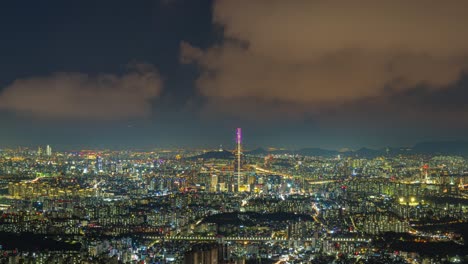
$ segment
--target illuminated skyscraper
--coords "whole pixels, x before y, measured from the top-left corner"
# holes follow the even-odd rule
[[[96,168],[97,172],[102,172],[103,170],[103,161],[102,157],[98,156],[96,158]]]
[[[241,128],[237,128],[236,131],[236,148],[235,152],[234,173],[234,183],[237,187],[235,191],[238,191],[241,186],[245,184],[245,182],[243,178],[243,174],[241,170],[242,166],[242,132]]]
[[[49,144],[48,146],[47,144],[46,149],[46,154],[47,156],[51,156],[52,154],[52,149]]]

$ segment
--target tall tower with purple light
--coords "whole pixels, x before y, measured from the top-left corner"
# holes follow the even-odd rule
[[[236,155],[235,153],[236,159],[234,169],[234,176],[236,180],[235,184],[237,185],[237,191],[240,186],[244,184],[242,177],[241,168],[242,162],[241,164],[242,150],[242,129],[237,127],[236,132]]]

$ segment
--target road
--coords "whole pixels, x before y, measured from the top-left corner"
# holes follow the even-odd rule
[[[257,171],[263,173],[271,174],[276,175],[283,176],[281,177],[292,179],[297,178],[297,176],[295,176],[288,174],[280,172],[269,170],[262,168],[256,165],[249,165]],[[324,180],[320,181],[308,181],[307,180],[308,184],[316,185],[330,183],[338,181],[336,180]]]
[[[314,237],[298,239],[293,239],[289,240],[285,238],[258,237],[224,237],[202,236],[146,236],[143,238],[150,240],[154,240],[148,245],[151,246],[157,243],[163,241],[207,241],[230,242],[271,242],[301,242],[314,241]]]

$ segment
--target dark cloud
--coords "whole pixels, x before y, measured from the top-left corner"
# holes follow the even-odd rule
[[[0,108],[35,117],[58,119],[114,120],[145,117],[151,114],[151,100],[159,96],[162,89],[161,77],[155,68],[150,65],[136,64],[130,67],[129,71],[121,75],[109,74],[88,75],[88,74],[72,72],[73,73],[59,72],[48,76],[19,79],[3,89],[0,94]]]
[[[468,75],[461,75],[457,82],[435,89],[422,85],[402,90],[394,89],[387,89],[382,96],[364,98],[349,103],[332,106],[314,117],[320,122],[322,127],[332,130],[341,131],[359,130],[363,133],[371,133],[378,135],[398,138],[407,137],[413,135],[415,141],[430,137],[438,139],[464,138],[468,127],[468,107],[466,103],[468,96]]]
[[[454,113],[459,112],[463,112],[468,113],[468,106],[467,102],[468,94],[468,75],[462,75],[458,81],[441,89],[435,90],[431,90],[424,86],[419,86],[406,90],[393,93],[389,96],[389,100],[392,104],[412,106],[419,109],[422,109],[428,112],[450,112]]]

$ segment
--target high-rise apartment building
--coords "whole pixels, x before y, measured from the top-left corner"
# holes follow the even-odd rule
[[[47,144],[46,149],[46,154],[47,156],[51,156],[52,154],[52,149],[49,144],[48,146]]]

